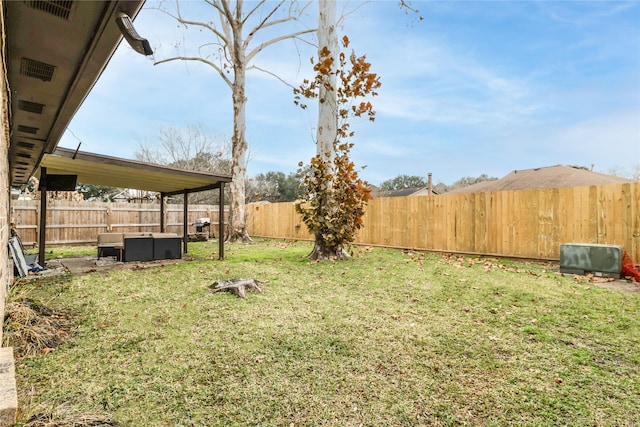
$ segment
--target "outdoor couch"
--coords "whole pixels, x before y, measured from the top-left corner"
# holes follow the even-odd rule
[[[124,248],[124,233],[99,233],[97,241],[98,252],[97,256],[99,260],[102,257],[115,257],[120,261],[122,257],[122,252]]]
[[[115,257],[119,261],[129,262],[132,261],[146,261],[168,259],[181,259],[181,247],[182,239],[174,233],[99,233],[97,241],[98,243],[98,258],[110,256]]]

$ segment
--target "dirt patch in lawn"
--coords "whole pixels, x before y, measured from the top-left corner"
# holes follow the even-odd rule
[[[640,293],[640,283],[630,280],[624,279],[606,278],[595,276],[591,274],[587,275],[574,275],[574,281],[578,283],[583,283],[587,282],[599,287],[620,291]],[[564,276],[568,274],[558,273]]]
[[[48,269],[37,274],[43,276],[53,275],[66,273],[79,274],[84,274],[96,272],[104,272],[113,270],[128,269],[139,270],[179,263],[184,261],[182,259],[174,260],[161,260],[145,262],[121,262],[117,261],[112,258],[98,258],[90,257],[85,257],[63,258],[55,260],[51,260],[46,263]]]

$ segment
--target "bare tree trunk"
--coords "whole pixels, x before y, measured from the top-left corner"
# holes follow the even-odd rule
[[[319,106],[317,132],[317,154],[323,156],[323,160],[327,162],[331,169],[333,169],[333,159],[335,155],[333,146],[337,136],[337,95],[336,76],[334,72],[323,77],[325,85],[322,85],[319,90]],[[327,48],[333,61],[333,68],[336,69],[338,62],[338,40],[335,27],[336,23],[336,2],[332,0],[320,0],[319,5],[318,52],[319,60],[324,57],[323,52],[324,48]]]
[[[328,173],[333,174],[335,153],[334,146],[337,136],[338,115],[337,108],[337,81],[335,73],[324,74],[324,84],[319,87],[319,107],[317,131],[317,153],[326,165]],[[336,30],[336,2],[332,0],[319,0],[318,52],[318,58],[320,62],[326,57],[325,48],[329,50],[329,54],[332,59],[332,70],[337,69],[339,48]],[[342,246],[332,247],[327,245],[321,233],[316,233],[314,247],[308,257],[313,260],[336,259],[342,259],[348,257]],[[325,206],[332,201],[325,198],[323,202]],[[327,188],[331,187],[331,182],[327,182]],[[327,194],[331,194],[330,190]]]
[[[233,87],[234,125],[232,140],[232,172],[233,180],[230,185],[231,201],[231,231],[228,239],[233,242],[238,241],[250,242],[252,241],[246,230],[245,202],[246,155],[247,147],[247,143],[245,139],[245,115],[246,99],[244,91],[244,69],[239,72],[239,67],[236,66],[236,82]]]
[[[332,246],[328,246],[324,240],[321,236],[316,236],[313,249],[311,253],[306,258],[317,261],[332,260],[340,260],[344,259],[349,258],[349,254],[345,251],[342,245]]]
[[[246,231],[245,204],[246,154],[248,145],[246,139],[246,105],[247,99],[245,93],[246,69],[246,56],[244,50],[244,43],[242,35],[241,3],[238,3],[237,16],[231,23],[233,31],[233,45],[231,50],[234,69],[234,81],[232,85],[232,96],[234,116],[234,123],[232,141],[232,172],[233,180],[230,185],[231,199],[231,229],[228,240],[232,242],[253,242]]]

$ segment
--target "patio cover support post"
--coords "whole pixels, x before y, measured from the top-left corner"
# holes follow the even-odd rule
[[[183,214],[183,253],[185,254],[187,253],[188,233],[188,217],[187,219],[188,213],[188,196],[189,194],[186,188],[183,193],[184,197]]]
[[[165,232],[165,193],[161,192],[160,195],[160,232],[163,233]]]
[[[41,170],[39,186],[41,199],[40,202],[40,222],[38,242],[39,253],[38,258],[39,265],[44,266],[45,264],[45,246],[47,205],[47,169],[41,166]]]
[[[219,187],[219,211],[218,224],[219,228],[218,232],[219,240],[219,260],[224,260],[224,242],[225,238],[224,233],[224,223],[225,219],[224,210],[224,182],[221,181]]]

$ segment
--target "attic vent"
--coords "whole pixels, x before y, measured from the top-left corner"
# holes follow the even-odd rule
[[[52,65],[38,61],[26,58],[22,58],[21,67],[20,73],[26,76],[36,78],[45,81],[51,81],[56,67]]]
[[[35,145],[34,143],[24,142],[25,141],[20,141],[16,144],[19,146],[28,149],[33,149]]]
[[[16,163],[19,165],[23,166],[27,166],[30,164],[24,161],[17,161]]]
[[[29,101],[19,100],[18,107],[18,109],[29,112],[38,114],[42,114],[44,107],[44,105],[39,103],[31,102]]]
[[[58,17],[68,20],[69,15],[74,1],[56,0],[29,0],[24,2],[30,7],[34,9],[40,10]]]
[[[18,153],[17,156],[23,158],[31,158],[31,155],[26,153]]]
[[[17,130],[20,132],[32,134],[36,134],[38,132],[39,128],[21,125],[18,125]]]

